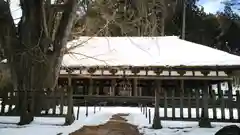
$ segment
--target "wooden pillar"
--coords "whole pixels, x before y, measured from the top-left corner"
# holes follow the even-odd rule
[[[208,83],[207,81],[204,81],[203,87],[202,92],[203,90],[202,103],[202,109],[201,113],[202,111],[201,117],[199,123],[199,125],[200,127],[209,128],[211,127],[211,124],[209,120],[209,115],[208,111],[209,107],[208,106],[209,102],[208,104],[209,98]]]
[[[68,86],[70,86],[71,88],[72,84],[72,80],[71,75],[72,74],[68,73]]]
[[[111,82],[110,92],[110,96],[115,96],[116,94],[115,89],[116,83],[116,79],[112,79]]]
[[[184,80],[180,80],[180,87],[182,95],[184,95],[185,91],[184,93]]]
[[[212,85],[211,83],[208,87],[208,90],[210,98],[214,97],[213,96],[213,92]]]
[[[89,80],[88,93],[88,95],[92,95],[93,93],[93,79],[91,77]]]
[[[87,91],[88,87],[87,84],[87,80],[84,79],[83,82],[83,95],[87,95]]]
[[[137,85],[138,87],[138,82],[137,78],[134,78],[133,81],[133,89],[134,93],[133,91],[134,96],[138,96],[138,89]]]
[[[232,106],[233,100],[233,92],[232,85],[232,81],[229,80],[228,83],[228,106],[230,118],[230,120],[233,120],[233,104]]]
[[[160,105],[159,107],[160,101],[160,96],[161,86],[161,82],[160,80],[156,80],[155,83],[156,83],[155,87],[156,85],[155,90],[155,107],[154,116],[152,128],[155,129],[160,129],[162,128],[160,118],[159,109]]]
[[[184,80],[180,80],[180,118],[184,119],[183,118],[184,114],[184,109],[183,111],[184,105],[183,106],[184,102]]]
[[[142,96],[142,87],[139,87],[138,91],[139,89],[139,96]]]
[[[132,88],[130,88],[129,92],[129,96],[133,96]]]
[[[99,95],[99,83],[100,82],[96,83],[96,95]]]
[[[65,120],[65,124],[67,125],[71,125],[73,122],[75,118],[74,119],[73,104],[73,98],[72,79],[70,73],[68,73],[68,87],[67,91],[68,103],[67,114]]]
[[[217,88],[218,94],[220,97],[221,90],[222,92],[221,87],[221,82],[219,82],[218,84],[217,82]]]
[[[104,91],[104,85],[102,80],[100,80],[99,83],[99,95],[103,95],[104,94],[103,89]]]

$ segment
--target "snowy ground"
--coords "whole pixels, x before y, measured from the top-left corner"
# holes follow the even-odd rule
[[[199,128],[197,122],[190,122],[168,121],[162,121],[163,129],[157,130],[153,130],[146,127],[150,127],[150,124],[148,124],[148,119],[141,113],[140,108],[128,107],[105,107],[100,110],[102,111],[97,110],[96,114],[93,113],[94,109],[89,106],[89,115],[87,118],[85,115],[85,107],[80,108],[79,120],[76,120],[72,125],[68,126],[61,126],[64,122],[64,118],[35,118],[34,122],[28,125],[22,126],[17,126],[16,124],[20,119],[16,117],[0,117],[0,135],[44,135],[42,134],[51,135],[56,135],[61,133],[66,135],[80,128],[84,125],[96,125],[104,123],[114,114],[119,113],[131,113],[127,118],[129,122],[133,124],[138,125],[141,132],[145,133],[145,135],[193,135],[198,134],[209,135],[213,135],[222,127],[226,125],[230,125],[232,123],[212,123],[213,128]],[[75,114],[77,114],[77,108],[75,108]],[[154,111],[152,109],[152,117]],[[163,111],[161,109],[160,113]]]

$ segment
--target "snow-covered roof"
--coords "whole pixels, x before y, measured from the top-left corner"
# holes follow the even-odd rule
[[[63,60],[62,65],[65,66],[227,66],[240,65],[240,57],[232,54],[209,47],[202,45],[179,39],[178,37],[172,36],[167,36],[165,37],[79,37],[79,39],[69,42],[67,46],[69,48],[75,46],[75,48],[69,50],[70,54],[65,54]]]

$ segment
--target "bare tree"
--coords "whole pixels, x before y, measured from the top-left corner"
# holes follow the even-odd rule
[[[77,0],[55,0],[54,4],[49,0],[20,0],[20,4],[22,11],[22,16],[18,26],[15,26],[14,21],[11,15],[10,10],[9,3],[3,0],[0,0],[0,44],[4,55],[10,67],[12,79],[14,83],[14,88],[20,91],[41,90],[44,88],[54,88],[58,77],[65,46],[68,40],[76,14],[76,10],[78,4]],[[26,99],[26,95],[20,94],[19,106],[21,114],[20,124],[25,124],[30,123],[33,119],[33,113],[28,113],[33,111],[27,106],[32,106],[32,103],[35,103],[34,108],[34,112],[40,112],[39,106],[41,106],[42,100],[36,97],[35,102],[28,102]]]
[[[90,36],[94,35],[101,29],[107,25],[107,28],[98,33],[98,36],[153,36],[164,35],[164,28],[166,19],[170,19],[174,13],[177,0],[143,0],[145,1],[137,0],[96,0],[98,1],[91,2],[86,12],[86,15],[78,21],[78,27],[81,29],[86,28],[82,34]]]

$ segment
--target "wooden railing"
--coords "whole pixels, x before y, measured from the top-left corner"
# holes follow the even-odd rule
[[[98,105],[101,103],[115,105],[131,104],[144,106],[153,107],[155,102],[155,97],[151,96],[118,96],[96,95],[81,95],[75,94],[71,96],[72,93],[65,91],[53,91],[51,92],[36,91],[32,92],[28,92],[27,100],[32,100],[32,94],[35,93],[35,96],[39,96],[45,100],[43,107],[47,108],[39,114],[34,115],[37,116],[62,117],[67,116],[69,101],[71,101],[74,106],[86,105]],[[162,96],[160,98],[160,113],[161,119],[166,120],[183,120],[196,121],[200,119],[202,114],[202,110],[204,103],[203,96],[198,90],[194,93],[189,93],[185,95],[180,96],[173,93],[162,93]],[[240,101],[239,90],[234,95],[230,93],[228,95],[224,95],[221,91],[218,95],[213,91],[209,93],[207,100],[208,106],[209,120],[213,121],[230,122],[240,122]],[[19,116],[19,113],[15,107],[17,107],[19,102],[19,92],[14,91],[10,92],[4,92],[0,93],[0,116]],[[70,106],[71,109],[71,103]]]
[[[166,120],[177,120],[198,121],[201,117],[202,113],[202,109],[204,104],[202,97],[203,95],[198,92],[194,93],[189,93],[186,95],[178,96],[172,95],[165,93],[160,97],[160,106],[161,114],[160,112],[161,119]],[[207,100],[208,106],[209,120],[215,122],[240,122],[240,100],[239,91],[237,91],[235,95],[224,95],[221,91],[218,95],[214,91],[209,94]],[[74,94],[73,97],[74,101],[74,105],[79,105],[79,103],[90,104],[90,105],[97,104],[101,102],[107,102],[107,104],[116,104],[120,105],[125,103],[138,105],[140,104],[143,106],[153,107],[155,102],[155,97],[149,96],[121,96],[87,95],[78,95]]]

